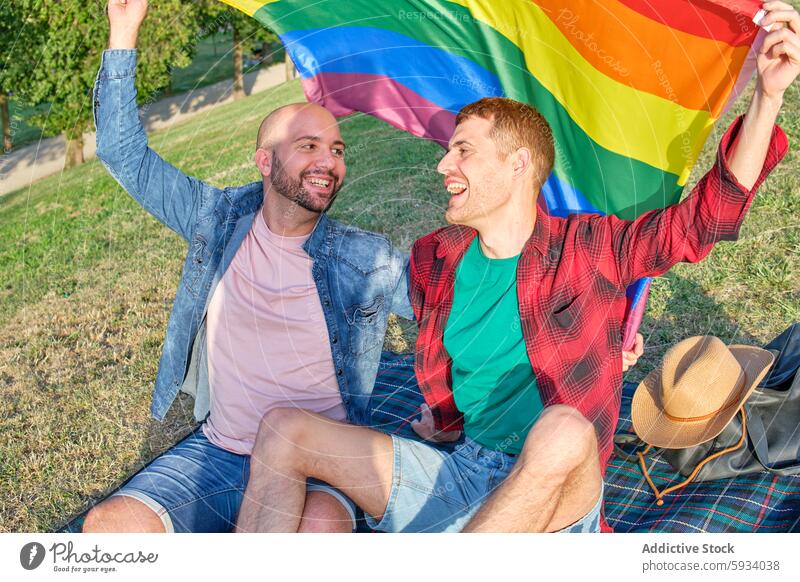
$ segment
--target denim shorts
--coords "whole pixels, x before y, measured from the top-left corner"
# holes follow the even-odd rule
[[[380,531],[391,532],[460,532],[492,493],[508,475],[516,460],[515,456],[487,448],[468,438],[451,453],[428,444],[392,435],[394,460],[390,497],[383,517],[379,522],[371,516],[365,516],[369,526]],[[603,496],[602,490],[596,505],[581,519],[558,533],[587,533],[600,531],[600,516]]]
[[[229,452],[211,443],[204,434],[201,426],[195,432],[153,461],[138,473],[113,495],[131,497],[142,502],[159,515],[167,532],[229,532],[234,527],[249,476],[250,457]],[[310,479],[307,483],[307,491],[325,491],[341,501],[351,516],[355,530],[357,508],[354,503],[340,491],[320,481]]]

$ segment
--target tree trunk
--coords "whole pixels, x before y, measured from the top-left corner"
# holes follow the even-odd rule
[[[243,51],[239,32],[234,22],[233,29],[233,62],[234,66],[233,93],[234,100],[242,99],[245,95],[243,77]]]
[[[286,80],[287,81],[294,79],[296,75],[296,70],[287,50],[285,53]]]
[[[84,162],[83,149],[83,136],[81,132],[77,138],[71,139],[67,138],[66,153],[65,168],[71,168],[79,165]]]
[[[268,65],[272,64],[274,59],[271,50],[271,46],[269,42],[265,41],[262,44],[262,63]]]
[[[4,93],[0,92],[0,116],[2,120],[3,146],[4,153],[12,150],[12,137],[10,123],[8,96]]]

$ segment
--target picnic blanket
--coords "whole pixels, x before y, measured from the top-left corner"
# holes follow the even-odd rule
[[[605,515],[610,526],[617,532],[800,532],[800,476],[777,476],[767,472],[710,482],[694,483],[665,497],[663,506],[656,505],[654,496],[636,463],[614,456],[605,475]],[[386,432],[417,438],[410,425],[422,400],[414,375],[412,355],[387,354],[382,359],[373,396],[373,426]],[[654,482],[660,488],[682,480],[682,476],[657,455],[649,455],[649,469]],[[617,433],[631,433],[630,406],[636,384],[624,383],[621,413]]]
[[[663,506],[659,507],[637,464],[618,457],[612,457],[605,479],[605,508],[607,523],[618,532],[800,532],[800,476],[776,476],[766,472],[731,479],[692,484],[665,497]],[[410,426],[423,400],[416,383],[413,355],[383,352],[372,400],[372,426],[382,431],[411,438],[418,438]],[[661,488],[682,478],[667,462],[651,454],[649,470],[655,484]],[[626,383],[623,387],[621,415],[616,432],[631,433],[630,404],[636,384]],[[79,532],[84,518],[83,513],[58,530],[65,533]],[[358,531],[367,531],[363,526]]]

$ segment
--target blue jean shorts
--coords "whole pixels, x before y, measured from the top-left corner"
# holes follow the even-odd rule
[[[140,471],[112,496],[122,496],[134,498],[144,503],[160,517],[167,532],[227,532],[233,530],[249,476],[250,457],[229,452],[208,441],[201,427],[192,434],[153,461]],[[325,491],[340,501],[349,512],[355,529],[357,508],[353,502],[340,491],[320,481],[310,479],[307,483],[307,491]]]
[[[487,448],[468,438],[451,452],[420,442],[392,435],[393,447],[393,472],[390,496],[383,518],[379,521],[368,515],[364,516],[369,526],[380,531],[391,532],[460,532],[481,506],[509,474],[516,460],[515,456]],[[581,519],[558,533],[587,533],[600,531],[600,516],[603,496],[602,490],[596,505]]]

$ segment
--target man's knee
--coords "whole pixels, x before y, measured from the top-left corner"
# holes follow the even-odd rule
[[[301,425],[305,412],[295,408],[275,408],[266,413],[261,419],[255,445],[254,454],[260,449],[273,451],[277,448],[292,447],[298,445],[303,433]]]
[[[565,405],[556,405],[545,408],[528,436],[518,461],[522,463],[522,469],[526,467],[541,471],[543,467],[559,473],[569,473],[579,466],[596,460],[598,455],[596,434],[593,424],[576,409]]]
[[[161,518],[151,509],[141,501],[127,496],[115,496],[104,501],[90,510],[84,521],[82,532],[88,533],[162,533],[166,531]]]
[[[541,423],[543,431],[549,433],[556,444],[564,445],[564,448],[583,453],[589,453],[586,449],[590,449],[596,454],[597,438],[593,424],[576,408],[564,405],[555,405],[546,408],[538,419],[537,424]]]
[[[299,529],[299,533],[350,533],[353,529],[353,519],[351,514],[337,498],[330,494],[323,491],[312,491],[308,493]]]

